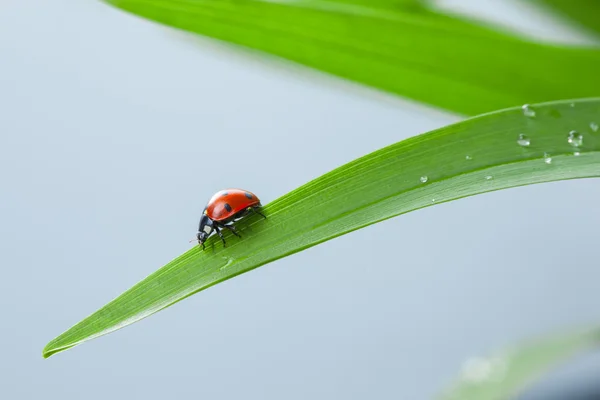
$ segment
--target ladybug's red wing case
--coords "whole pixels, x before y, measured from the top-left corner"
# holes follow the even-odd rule
[[[247,209],[249,207],[254,207],[260,205],[260,201],[255,194],[245,190],[237,189],[228,189],[217,192],[209,201],[205,212],[208,217],[215,221],[222,221],[231,218],[236,214]]]

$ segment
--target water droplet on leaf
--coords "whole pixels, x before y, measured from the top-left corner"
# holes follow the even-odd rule
[[[531,143],[529,137],[524,134],[520,134],[517,140],[517,143],[521,146],[526,147],[530,145]]]
[[[536,114],[535,110],[533,110],[529,104],[526,104],[522,106],[522,109],[523,115],[529,118],[532,118],[536,116]]]
[[[420,180],[422,183],[426,183],[428,181],[428,177],[426,176],[422,176],[420,179]]]
[[[576,147],[580,147],[583,143],[583,135],[574,130],[570,132],[569,132],[567,140],[570,145]]]
[[[220,267],[219,270],[223,270],[227,268],[234,263],[234,262],[233,258],[224,258],[226,257],[222,258],[226,261],[226,264]]]
[[[485,177],[486,180],[490,180],[494,178],[490,175],[486,176]]]
[[[472,156],[468,155],[466,155],[465,158],[467,160],[472,160]]]
[[[550,154],[548,153],[544,153],[544,161],[546,164],[550,164],[552,163],[552,159]]]
[[[593,122],[590,123],[590,128],[593,132],[597,132],[599,129],[599,125],[597,123]]]

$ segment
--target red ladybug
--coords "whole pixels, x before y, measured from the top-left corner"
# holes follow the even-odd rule
[[[255,213],[261,215],[266,219],[266,216],[257,210],[261,207],[260,201],[256,195],[248,191],[240,189],[227,189],[216,193],[209,201],[204,209],[203,214],[200,220],[197,236],[198,244],[205,248],[204,243],[213,232],[213,229],[219,235],[225,247],[226,242],[219,228],[227,228],[236,236],[241,237],[237,232],[233,223],[250,213]]]

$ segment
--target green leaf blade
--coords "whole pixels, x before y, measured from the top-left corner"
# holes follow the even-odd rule
[[[600,12],[600,4],[595,0],[572,0],[568,1],[554,0],[531,0],[535,3],[537,3],[554,11],[560,16],[567,18],[576,23],[580,27],[584,27],[595,33],[596,35],[600,35],[600,22],[597,17]]]
[[[575,331],[546,337],[498,353],[485,359],[476,359],[475,370],[470,372],[468,367],[464,371],[460,380],[437,398],[441,400],[508,400],[519,394],[525,387],[540,376],[554,365],[585,350],[596,348],[600,345],[600,330],[596,328]]]
[[[600,94],[600,81],[597,77],[597,67],[600,63],[600,48],[571,48],[527,42],[509,35],[428,10],[422,5],[391,8],[391,2],[380,2],[381,9],[364,2],[304,1],[285,3],[259,1],[195,0],[105,0],[117,7],[156,22],[249,48],[385,91],[468,115],[475,115],[524,103],[596,96]]]
[[[600,98],[570,102],[558,102],[534,106],[536,118],[525,117],[519,107],[481,116],[397,143],[360,158],[334,170],[279,198],[264,207],[268,220],[252,216],[238,223],[243,239],[228,236],[228,247],[224,249],[217,238],[208,239],[206,251],[194,248],[169,263],[78,324],[49,343],[43,351],[45,357],[131,324],[204,289],[278,259],[363,227],[407,212],[467,196],[513,187],[543,182],[600,176],[600,131],[592,129],[600,119]],[[567,136],[572,129],[583,134],[583,143],[579,149],[568,143]],[[517,144],[518,134],[527,134],[532,143],[525,147]],[[549,153],[553,159],[550,164],[545,162],[544,153]],[[420,180],[426,176],[427,182]]]

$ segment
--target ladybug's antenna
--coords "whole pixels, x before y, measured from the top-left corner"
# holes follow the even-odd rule
[[[189,241],[189,243],[196,242],[199,240],[197,239],[193,239]]]

